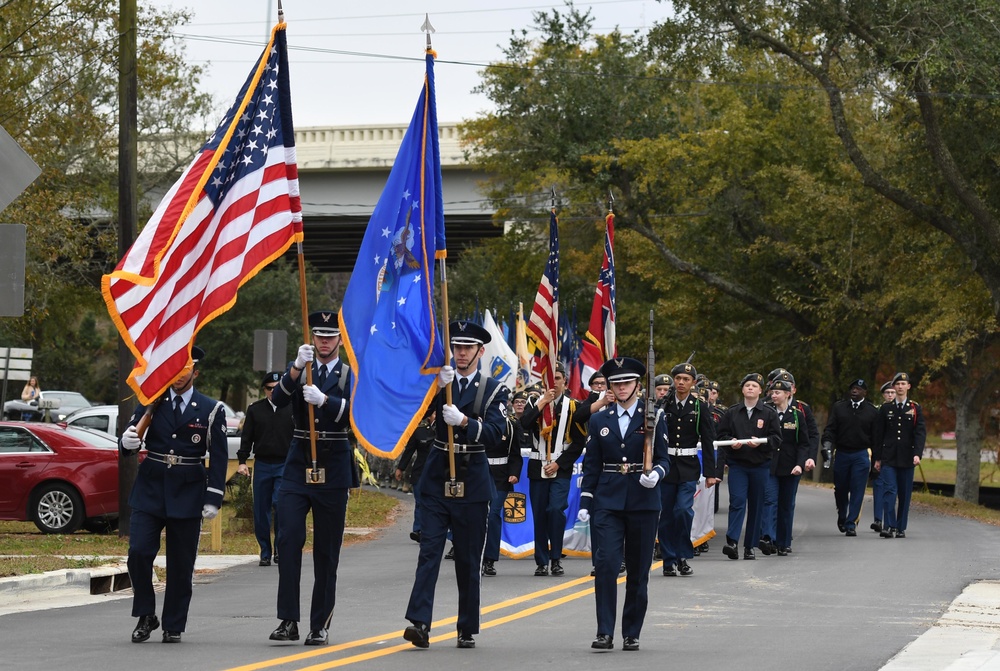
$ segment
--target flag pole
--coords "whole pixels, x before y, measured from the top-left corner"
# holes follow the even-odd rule
[[[464,498],[464,482],[457,482],[457,474],[454,441],[454,427],[447,424],[447,442],[449,469],[449,481],[445,483],[445,490],[444,494],[446,498]],[[450,365],[451,360],[450,327],[447,286],[447,262],[446,255],[440,259],[440,274],[442,307],[443,335],[445,355],[445,365]],[[429,15],[425,13],[425,20],[420,29],[425,32],[426,38],[425,53],[433,53],[431,34],[436,32],[429,20]],[[445,402],[449,405],[453,404],[452,385],[448,384],[445,388]],[[440,422],[442,417],[435,420]]]

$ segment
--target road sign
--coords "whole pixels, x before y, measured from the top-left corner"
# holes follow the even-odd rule
[[[273,371],[283,371],[287,361],[287,332],[283,330],[254,330],[254,342],[253,365],[254,370],[266,372]]]
[[[26,243],[26,226],[19,224],[0,224],[0,316],[20,317],[24,314],[25,261]]]

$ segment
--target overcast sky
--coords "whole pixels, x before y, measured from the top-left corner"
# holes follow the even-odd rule
[[[293,113],[296,127],[409,122],[422,82],[424,37],[420,29],[426,11],[436,31],[431,38],[439,59],[435,67],[439,120],[446,123],[475,117],[490,107],[488,99],[472,93],[484,65],[499,60],[513,30],[532,27],[532,13],[556,8],[564,9],[566,5],[526,0],[426,0],[421,4],[406,0],[377,0],[353,3],[324,0],[283,0],[289,48]],[[275,22],[278,0],[144,0],[158,6],[190,9],[194,14],[191,24],[176,28],[176,35],[185,42],[189,60],[206,69],[201,88],[213,95],[220,110],[229,106],[248,74]],[[597,0],[575,4],[579,9],[591,8],[596,32],[644,30],[668,15],[670,5],[652,0]]]

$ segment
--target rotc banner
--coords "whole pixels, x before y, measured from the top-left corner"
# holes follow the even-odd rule
[[[525,456],[519,480],[504,502],[503,523],[501,534],[501,554],[516,559],[532,557],[534,552],[533,524],[529,493],[529,482],[527,474],[528,460]],[[566,527],[564,533],[563,553],[568,556],[587,557],[591,556],[589,524],[579,523],[576,518],[579,510],[583,455],[575,462],[569,490]]]

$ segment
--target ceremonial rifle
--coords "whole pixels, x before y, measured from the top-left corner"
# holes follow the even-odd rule
[[[650,331],[649,346],[647,357],[646,376],[645,432],[645,437],[643,459],[643,469],[645,474],[649,474],[652,470],[653,448],[654,443],[657,412],[652,396],[655,389],[655,356],[653,342],[653,310],[649,312],[649,327]]]

